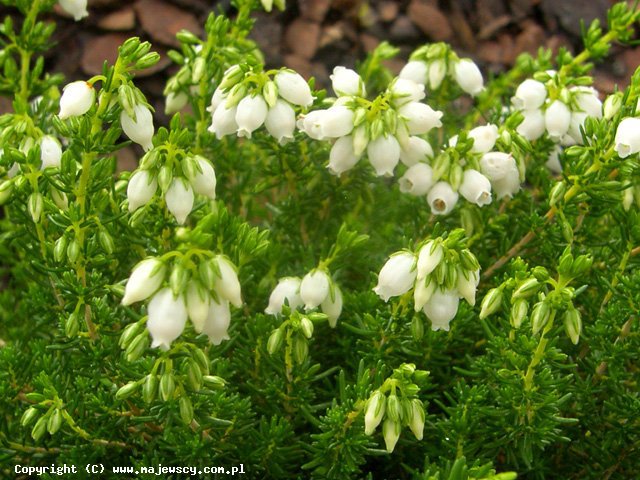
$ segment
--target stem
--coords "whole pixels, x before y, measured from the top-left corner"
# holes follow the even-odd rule
[[[613,296],[613,292],[626,268],[629,259],[632,252],[630,245],[623,255],[622,259],[618,268],[611,282],[611,288],[607,292],[604,298],[600,307],[600,313],[602,313],[603,309]]]
[[[549,332],[552,327],[555,314],[555,311],[552,311],[546,327],[544,329],[541,334],[539,342],[532,359],[528,367],[524,380],[525,391],[530,392],[533,386],[533,380],[535,373],[535,367],[541,362],[544,357],[545,350],[549,339],[545,337],[545,334]]]

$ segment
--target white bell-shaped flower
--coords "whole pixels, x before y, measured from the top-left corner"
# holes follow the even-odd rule
[[[422,163],[416,163],[410,167],[398,181],[400,192],[416,196],[422,196],[427,194],[433,185],[433,170],[428,164]]]
[[[129,212],[133,212],[142,206],[147,204],[153,197],[156,191],[158,186],[156,178],[152,176],[148,170],[138,170],[130,177],[127,189],[127,195],[129,206]]]
[[[41,169],[43,170],[49,167],[60,167],[62,154],[62,149],[60,144],[55,137],[49,135],[45,135],[40,139],[41,161],[42,159]]]
[[[62,9],[71,15],[72,15],[75,21],[78,21],[88,16],[87,6],[88,2],[87,0],[59,0],[59,4]]]
[[[327,111],[328,110],[314,110],[305,115],[301,115],[299,120],[297,122],[297,127],[311,138],[317,140],[324,140],[325,138],[322,128],[323,124],[323,119]]]
[[[640,151],[640,118],[630,117],[625,117],[619,124],[617,129],[614,142],[615,144],[615,150],[620,158],[625,158]]]
[[[498,137],[498,126],[489,123],[488,125],[476,127],[469,132],[468,136],[474,140],[471,152],[486,153],[492,150]]]
[[[426,315],[432,323],[431,327],[433,331],[442,330],[449,331],[450,327],[450,322],[455,316],[457,312],[459,304],[459,294],[454,290],[443,290],[438,287],[432,295],[428,302],[424,305],[423,310]]]
[[[214,92],[212,96],[210,106],[206,110],[212,113],[226,100],[228,95],[222,87],[218,86]],[[234,117],[235,119],[235,112]]]
[[[321,133],[323,138],[338,138],[349,134],[353,130],[354,112],[348,107],[341,105],[333,106],[326,110],[320,119],[320,123]]]
[[[208,317],[211,298],[202,285],[192,280],[188,285],[186,293],[186,303],[188,315],[197,333],[201,333]]]
[[[571,146],[566,144],[568,139],[564,138],[568,136],[571,140],[567,142],[572,144],[582,144],[583,142],[581,130],[584,126],[584,123],[588,115],[587,113],[583,112],[572,112],[571,117],[570,125],[567,134],[563,138],[561,143],[566,146]]]
[[[170,288],[163,288],[156,293],[149,302],[147,328],[152,338],[151,348],[159,347],[163,350],[168,350],[172,342],[179,337],[185,328],[187,317],[187,309],[182,295],[175,297]]]
[[[388,416],[383,423],[383,437],[385,441],[385,446],[388,453],[390,453],[394,450],[401,433],[401,425],[398,421],[391,420]]]
[[[376,390],[369,399],[366,405],[364,423],[365,421],[365,434],[371,436],[375,430],[381,422],[384,417],[386,410],[386,396],[378,390]]]
[[[378,277],[378,282],[373,291],[386,302],[392,297],[401,295],[410,290],[413,285],[416,278],[416,274],[415,263],[416,259],[414,254],[407,252],[401,252],[391,256],[382,268]]]
[[[488,178],[476,170],[469,169],[464,172],[463,180],[459,188],[459,192],[466,200],[479,206],[482,206],[490,204],[492,200],[491,193],[491,184]]]
[[[562,165],[559,158],[562,151],[562,147],[556,146],[551,151],[545,164],[545,165],[552,173],[556,174],[560,174],[563,170]]]
[[[275,75],[274,80],[277,87],[279,96],[292,104],[307,107],[313,103],[313,97],[309,85],[301,75],[293,71],[286,70],[282,70]]]
[[[432,213],[436,215],[445,215],[451,212],[457,203],[459,196],[457,192],[453,190],[450,184],[444,181],[439,181],[432,187],[427,196],[427,201],[431,208]]]
[[[238,125],[236,121],[237,105],[228,109],[223,101],[213,112],[212,121],[208,131],[215,134],[218,139],[220,139],[227,135],[234,133],[238,130]]]
[[[479,269],[474,271],[463,271],[458,270],[456,289],[460,296],[466,300],[470,306],[474,306],[476,299],[476,292],[480,277],[479,276]]]
[[[229,301],[222,299],[219,304],[215,299],[212,298],[209,304],[209,308],[207,317],[202,329],[202,333],[208,336],[210,343],[217,346],[225,340],[229,340],[228,329],[230,324],[231,316]]]
[[[502,152],[490,152],[485,154],[481,157],[480,164],[481,171],[492,183],[496,180],[500,179],[507,175],[512,170],[517,168],[514,158],[509,154]]]
[[[343,303],[343,297],[341,291],[338,286],[333,283],[333,297],[331,294],[331,289],[329,294],[321,304],[320,307],[323,313],[327,315],[328,319],[328,323],[331,328],[335,328],[337,324],[337,321],[342,311]]]
[[[276,139],[281,146],[293,140],[296,124],[296,119],[295,112],[289,103],[283,100],[278,99],[273,107],[269,108],[265,121],[265,126],[270,135]]]
[[[435,291],[436,289],[436,282],[429,279],[422,278],[418,277],[415,284],[414,291],[414,307],[416,312],[422,310],[424,306],[429,300]]]
[[[527,79],[520,84],[516,90],[515,96],[512,98],[512,102],[515,108],[521,110],[530,110],[539,109],[544,103],[547,97],[547,90],[545,85],[541,82],[531,79]]]
[[[330,151],[328,168],[331,173],[338,176],[354,167],[361,158],[354,153],[353,140],[353,136],[349,135],[337,139]]]
[[[545,127],[551,139],[558,142],[567,132],[569,128],[571,119],[571,112],[567,105],[559,100],[554,100],[545,111]]]
[[[238,104],[235,119],[238,126],[237,133],[239,137],[244,137],[251,138],[252,133],[264,123],[267,117],[268,109],[267,103],[261,95],[245,96]]]
[[[374,140],[370,141],[367,147],[367,155],[371,164],[374,168],[378,176],[392,176],[395,168],[399,161],[400,155],[400,146],[395,136],[391,135],[386,136],[382,135]]]
[[[432,90],[438,89],[442,83],[445,77],[447,71],[446,62],[442,59],[436,59],[429,63],[428,68],[428,72],[429,88]]]
[[[216,199],[216,175],[213,167],[208,160],[197,154],[194,158],[200,170],[195,170],[186,172],[190,183],[196,193],[212,199]]]
[[[401,143],[400,160],[406,166],[410,167],[429,158],[433,158],[434,154],[433,150],[429,142],[420,137],[414,136],[409,136],[404,143]]]
[[[454,65],[454,75],[456,81],[463,91],[473,96],[478,95],[483,89],[483,77],[477,65],[471,59],[461,59]]]
[[[587,115],[598,119],[602,118],[603,112],[603,107],[602,102],[599,97],[599,93],[595,88],[586,86],[578,86],[570,88],[577,106],[580,112],[583,112]]]
[[[59,117],[63,120],[70,117],[83,115],[90,109],[94,102],[95,96],[95,91],[93,86],[84,81],[76,81],[66,85],[63,89],[63,93],[60,99],[60,108]]]
[[[131,117],[123,110],[120,117],[122,129],[127,136],[133,141],[141,145],[146,152],[153,147],[152,140],[154,133],[153,119],[152,114],[148,107],[137,103],[134,108],[135,119]]]
[[[303,277],[300,287],[300,296],[307,310],[313,309],[321,305],[326,299],[329,294],[330,284],[331,280],[326,272],[318,269],[314,269]]]
[[[222,298],[227,300],[234,306],[238,308],[242,306],[241,287],[234,264],[226,257],[219,255],[213,260],[215,263],[220,274],[220,278],[215,284],[215,290]]]
[[[427,81],[427,66],[425,62],[416,60],[412,60],[407,63],[401,70],[399,74],[399,78],[411,80],[416,83],[425,85]]]
[[[530,141],[536,140],[542,136],[546,130],[544,113],[539,109],[534,109],[532,110],[527,110],[523,111],[523,121],[517,126],[516,131],[526,139]]]
[[[433,110],[431,107],[425,104],[417,102],[411,102],[399,108],[398,112],[401,118],[405,121],[408,132],[411,135],[415,135],[427,133],[432,129],[441,127],[442,123],[440,119],[443,115],[442,112]]]
[[[184,92],[181,91],[177,92],[169,92],[166,97],[165,104],[165,115],[172,115],[177,112],[183,109],[186,105],[188,101],[188,95]]]
[[[159,289],[165,278],[166,274],[166,267],[163,262],[156,258],[148,258],[138,263],[134,268],[129,278],[125,287],[125,292],[121,302],[125,306],[146,299]]]
[[[179,224],[183,224],[193,207],[194,199],[194,194],[191,186],[184,178],[174,178],[165,195],[165,199],[168,210],[169,210]]]
[[[521,189],[520,178],[518,169],[515,166],[507,172],[504,176],[491,182],[493,191],[496,193],[498,200],[506,196],[511,197]]]
[[[394,100],[393,98],[394,105],[398,107],[412,101],[415,102],[422,100],[425,96],[424,85],[421,83],[417,83],[408,79],[396,78],[389,88],[393,92]]]
[[[417,268],[417,279],[423,279],[432,272],[442,260],[444,252],[441,243],[436,243],[432,240],[426,243],[420,250],[418,253]]]
[[[303,302],[300,296],[301,279],[297,277],[285,277],[280,280],[272,292],[269,299],[269,303],[264,312],[271,315],[278,315],[282,313],[282,308],[285,303],[286,302],[292,311],[303,305]]]
[[[333,73],[330,76],[334,92],[339,96],[365,96],[366,93],[364,83],[359,75],[355,71],[342,66],[337,66],[333,69]]]

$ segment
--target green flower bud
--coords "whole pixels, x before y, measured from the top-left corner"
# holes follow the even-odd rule
[[[174,393],[175,389],[175,380],[173,374],[169,372],[165,372],[160,379],[160,390],[161,398],[165,401],[171,399]]]
[[[298,335],[294,340],[293,351],[295,360],[298,364],[302,364],[306,359],[308,355],[308,344],[306,338]]]
[[[34,192],[29,196],[28,201],[28,210],[35,224],[40,221],[43,209],[44,203],[42,194],[38,192]]]
[[[269,81],[265,83],[263,88],[262,95],[269,108],[273,108],[275,105],[278,98],[278,89],[274,81]]]
[[[501,287],[497,287],[490,290],[485,296],[482,301],[481,306],[481,311],[479,317],[481,320],[496,312],[501,306],[503,295],[503,290]]]
[[[67,240],[65,236],[62,236],[55,242],[53,252],[55,262],[61,262],[64,260],[67,246]]]
[[[36,441],[42,438],[46,431],[47,427],[48,420],[47,416],[43,416],[37,421],[32,430],[31,433],[32,438]]]
[[[304,335],[308,340],[312,337],[314,329],[313,323],[306,317],[302,317],[301,320],[301,328]]]
[[[512,305],[510,316],[510,322],[513,327],[517,329],[520,327],[523,320],[526,316],[528,312],[529,305],[527,300],[521,298],[515,300]]]
[[[78,316],[75,312],[68,316],[65,322],[65,335],[69,338],[73,338],[78,334],[79,328],[79,321]]]
[[[572,306],[564,313],[564,325],[566,333],[574,344],[578,343],[582,328],[582,324],[580,312]]]
[[[393,452],[399,438],[401,431],[401,427],[400,423],[387,418],[383,424],[383,432],[386,448],[389,453]]]
[[[148,374],[145,378],[143,385],[142,391],[142,395],[143,401],[147,404],[151,404],[155,399],[157,394],[158,388],[158,379],[157,375],[153,374]]]
[[[549,195],[549,205],[552,206],[556,205],[564,196],[566,191],[566,184],[563,182],[557,182],[552,188]]]
[[[205,375],[207,376],[203,376],[203,382],[208,386],[211,388],[216,389],[223,389],[226,383],[225,380],[218,376],[210,375]]]
[[[139,386],[138,382],[131,381],[120,388],[116,393],[115,398],[118,400],[123,400],[132,395],[137,390]]]
[[[47,424],[47,431],[52,435],[56,433],[61,427],[63,418],[60,410],[56,408],[49,417]]]
[[[180,417],[184,424],[188,425],[192,422],[194,413],[192,404],[189,398],[185,396],[181,396],[179,400],[179,409]]]
[[[543,301],[542,301],[535,304],[532,313],[531,317],[532,327],[532,331],[535,336],[538,332],[546,326],[550,318],[551,311],[549,305]]]
[[[423,319],[417,316],[414,316],[411,323],[411,330],[412,336],[416,342],[422,339],[424,335],[424,324]]]
[[[278,328],[273,331],[270,336],[267,343],[267,350],[271,356],[278,351],[282,344],[284,333],[282,329]]]
[[[402,408],[401,403],[398,397],[394,394],[390,394],[387,399],[387,418],[388,418],[396,422],[400,422],[403,417],[402,413]]]
[[[21,426],[25,427],[29,425],[31,423],[38,417],[39,411],[34,407],[29,407],[23,414],[20,422]]]
[[[411,414],[410,419],[409,426],[412,432],[417,440],[422,440],[423,436],[424,427],[425,421],[425,414],[424,407],[422,403],[419,399],[413,399],[411,402]]]
[[[523,298],[527,298],[535,294],[538,290],[540,286],[539,281],[535,278],[529,278],[521,283],[516,290],[512,293],[512,300]]]
[[[11,196],[13,189],[13,182],[10,180],[6,180],[1,183],[0,184],[0,205],[4,204]]]
[[[194,84],[198,84],[202,78],[204,74],[206,66],[205,59],[202,57],[197,57],[194,62],[192,68],[191,82]]]

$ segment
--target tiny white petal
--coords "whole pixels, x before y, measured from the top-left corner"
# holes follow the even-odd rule
[[[226,102],[221,102],[213,112],[211,125],[207,130],[215,134],[218,139],[230,134],[235,133],[238,129],[238,125],[236,121],[237,106],[229,108],[226,107]]]
[[[87,6],[88,0],[59,0],[60,7],[68,13],[73,16],[74,20],[78,21],[88,16]]]
[[[421,101],[425,96],[424,85],[421,83],[417,83],[408,79],[396,78],[390,88],[394,95],[394,100],[393,98],[394,105],[398,107],[412,101]]]
[[[547,94],[546,86],[541,82],[531,79],[527,79],[520,84],[517,89],[515,95],[512,99],[512,103],[517,109],[530,110],[538,109],[543,105],[545,100],[546,100]]]
[[[559,157],[562,150],[561,146],[556,146],[549,154],[548,158],[545,165],[552,173],[557,174],[561,173],[563,169]]]
[[[323,138],[338,138],[349,134],[353,129],[354,112],[348,107],[341,105],[333,106],[326,110],[320,118],[320,129]]]
[[[228,300],[223,300],[219,303],[215,301],[212,297],[209,304],[208,314],[202,329],[202,333],[207,335],[210,342],[214,345],[219,345],[222,341],[230,339],[228,333],[231,317],[231,313]]]
[[[332,300],[330,293],[326,298],[321,304],[320,307],[323,313],[327,315],[329,325],[332,329],[336,327],[337,321],[342,311],[343,303],[343,299],[342,294],[338,286],[334,284],[333,287],[334,296]]]
[[[440,59],[436,59],[429,63],[428,68],[429,89],[433,90],[439,88],[446,74],[447,68],[444,60]]]
[[[545,111],[545,125],[548,133],[552,140],[558,141],[566,134],[569,128],[571,119],[571,113],[567,105],[559,100],[555,100]]]
[[[209,197],[211,199],[215,199],[216,195],[215,188],[216,190],[216,175],[213,166],[204,158],[200,156],[196,156],[195,159],[199,166],[201,171],[188,172],[192,175],[189,179],[194,191],[199,194]]]
[[[278,99],[273,107],[269,109],[265,121],[265,126],[270,135],[276,139],[281,145],[293,140],[296,123],[295,112],[289,103],[283,100]]]
[[[480,161],[481,172],[493,183],[493,182],[502,178],[508,174],[513,169],[517,169],[515,161],[511,155],[503,152],[490,152],[483,155]]]
[[[207,318],[209,311],[209,306],[211,298],[201,285],[193,281],[187,286],[186,301],[188,315],[197,333],[201,333]]]
[[[640,151],[640,118],[627,117],[622,120],[618,126],[615,137],[615,149],[621,159]]]
[[[526,139],[530,141],[538,140],[544,133],[546,128],[545,123],[545,116],[541,109],[536,109],[532,110],[526,110],[523,112],[524,120],[517,126],[516,131]]]
[[[441,261],[443,257],[443,248],[439,243],[434,246],[434,241],[429,241],[421,248],[418,254],[417,267],[417,278],[423,279],[433,271]]]
[[[428,132],[432,129],[441,127],[442,123],[440,119],[443,115],[442,112],[433,110],[431,107],[425,104],[417,102],[411,102],[399,108],[398,112],[401,118],[405,121],[409,134],[412,135],[423,134]]]
[[[230,260],[223,256],[217,256],[215,260],[221,276],[219,280],[215,285],[216,292],[223,298],[229,301],[233,305],[238,308],[242,306],[241,291],[241,286],[234,265]]]

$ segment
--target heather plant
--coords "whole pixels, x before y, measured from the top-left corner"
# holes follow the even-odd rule
[[[133,37],[119,47],[117,60],[93,78],[72,81],[45,70],[44,53],[51,47],[53,0],[2,0],[14,12],[0,27],[0,93],[11,100],[12,111],[0,116],[0,470],[3,478],[28,478],[28,468],[75,465],[81,473],[120,478],[111,468],[126,465],[141,473],[181,479],[179,468],[194,467],[191,478],[216,478],[204,468],[219,467],[252,478],[542,479],[631,479],[640,471],[639,309],[640,197],[640,68],[627,86],[605,97],[593,87],[593,65],[605,58],[613,45],[634,45],[640,10],[623,2],[610,7],[607,26],[596,21],[583,29],[584,50],[575,56],[565,49],[521,55],[512,70],[486,79],[477,65],[444,43],[427,44],[414,51],[397,77],[384,66],[399,50],[384,42],[356,66],[335,66],[326,91],[289,68],[270,68],[249,35],[254,9],[285,8],[282,1],[235,0],[232,15],[209,14],[202,38],[183,30],[177,36],[181,48],[168,52],[177,69],[164,89],[169,125],[154,125],[153,108],[136,83],[136,74],[160,60],[150,44]],[[137,150],[140,162],[134,171],[117,171],[117,152],[128,145]],[[60,0],[60,6],[79,21],[91,13],[86,1]]]

